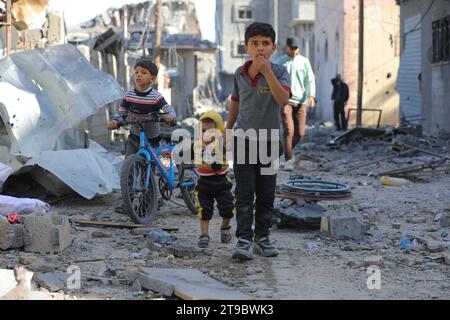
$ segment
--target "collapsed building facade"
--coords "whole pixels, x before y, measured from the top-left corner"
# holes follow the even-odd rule
[[[203,39],[194,3],[190,0],[183,1],[163,1],[161,19],[161,44],[160,49],[161,63],[158,81],[158,89],[175,109],[179,120],[191,117],[195,112],[200,100],[204,98],[217,101],[215,56],[217,48],[215,44]],[[94,66],[114,76],[124,89],[128,89],[133,85],[132,80],[133,67],[137,60],[142,57],[153,58],[153,51],[155,35],[155,19],[156,1],[148,1],[138,4],[125,6],[121,8],[111,9],[74,29],[70,31],[68,36],[69,42],[77,45]],[[113,105],[88,120],[87,126],[95,140],[101,142],[109,141],[112,137],[106,130],[106,122],[110,115],[117,110],[117,105]]]

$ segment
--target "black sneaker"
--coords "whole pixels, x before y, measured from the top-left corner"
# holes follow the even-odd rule
[[[252,241],[243,238],[239,238],[233,253],[232,259],[239,260],[250,260],[254,259],[253,252],[253,245]]]
[[[255,239],[254,248],[254,253],[260,255],[264,257],[274,257],[278,256],[278,252],[274,245],[270,242],[269,238],[265,237],[259,239]]]

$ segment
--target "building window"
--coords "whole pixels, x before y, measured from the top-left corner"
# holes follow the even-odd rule
[[[432,59],[433,63],[437,63],[446,62],[450,61],[450,16],[447,17],[440,20],[434,21],[432,25],[433,49]]]
[[[235,57],[237,57],[242,58],[244,54],[245,55],[247,54],[245,48],[245,44],[244,42],[236,41],[232,41],[232,51],[233,49],[232,55]]]
[[[245,45],[243,44],[238,44],[237,47],[237,54],[239,55],[246,54]]]
[[[238,6],[237,8],[236,6],[235,13],[236,21],[249,21],[253,19],[253,11],[251,7],[249,6]]]

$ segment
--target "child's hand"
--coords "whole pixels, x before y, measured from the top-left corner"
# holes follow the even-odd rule
[[[254,61],[253,63],[255,64],[255,68],[260,71],[264,75],[271,70],[271,65],[270,61],[269,61],[262,56],[258,56]]]
[[[119,128],[118,126],[119,122],[115,120],[114,120],[110,122],[109,122],[107,126],[107,129],[110,130],[115,130]]]
[[[173,123],[175,119],[173,116],[169,115],[165,115],[163,118],[167,125],[168,123],[169,125]]]

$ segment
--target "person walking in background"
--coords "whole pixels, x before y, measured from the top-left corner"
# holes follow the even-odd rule
[[[336,125],[338,131],[344,130],[345,132],[347,129],[347,120],[345,114],[345,107],[349,99],[349,90],[348,86],[342,79],[339,73],[335,78],[331,80],[333,87],[332,99],[334,102],[334,117]]]
[[[300,54],[300,49],[296,37],[292,36],[287,38],[285,47],[286,55],[277,61],[277,64],[283,65],[287,70],[291,78],[292,97],[290,99],[288,104],[281,109],[284,133],[284,148],[286,161],[284,166],[285,170],[290,171],[294,170],[294,155],[293,151],[296,145],[301,142],[305,134],[307,111],[308,106],[315,107],[315,97],[316,93],[315,76],[309,60]]]

